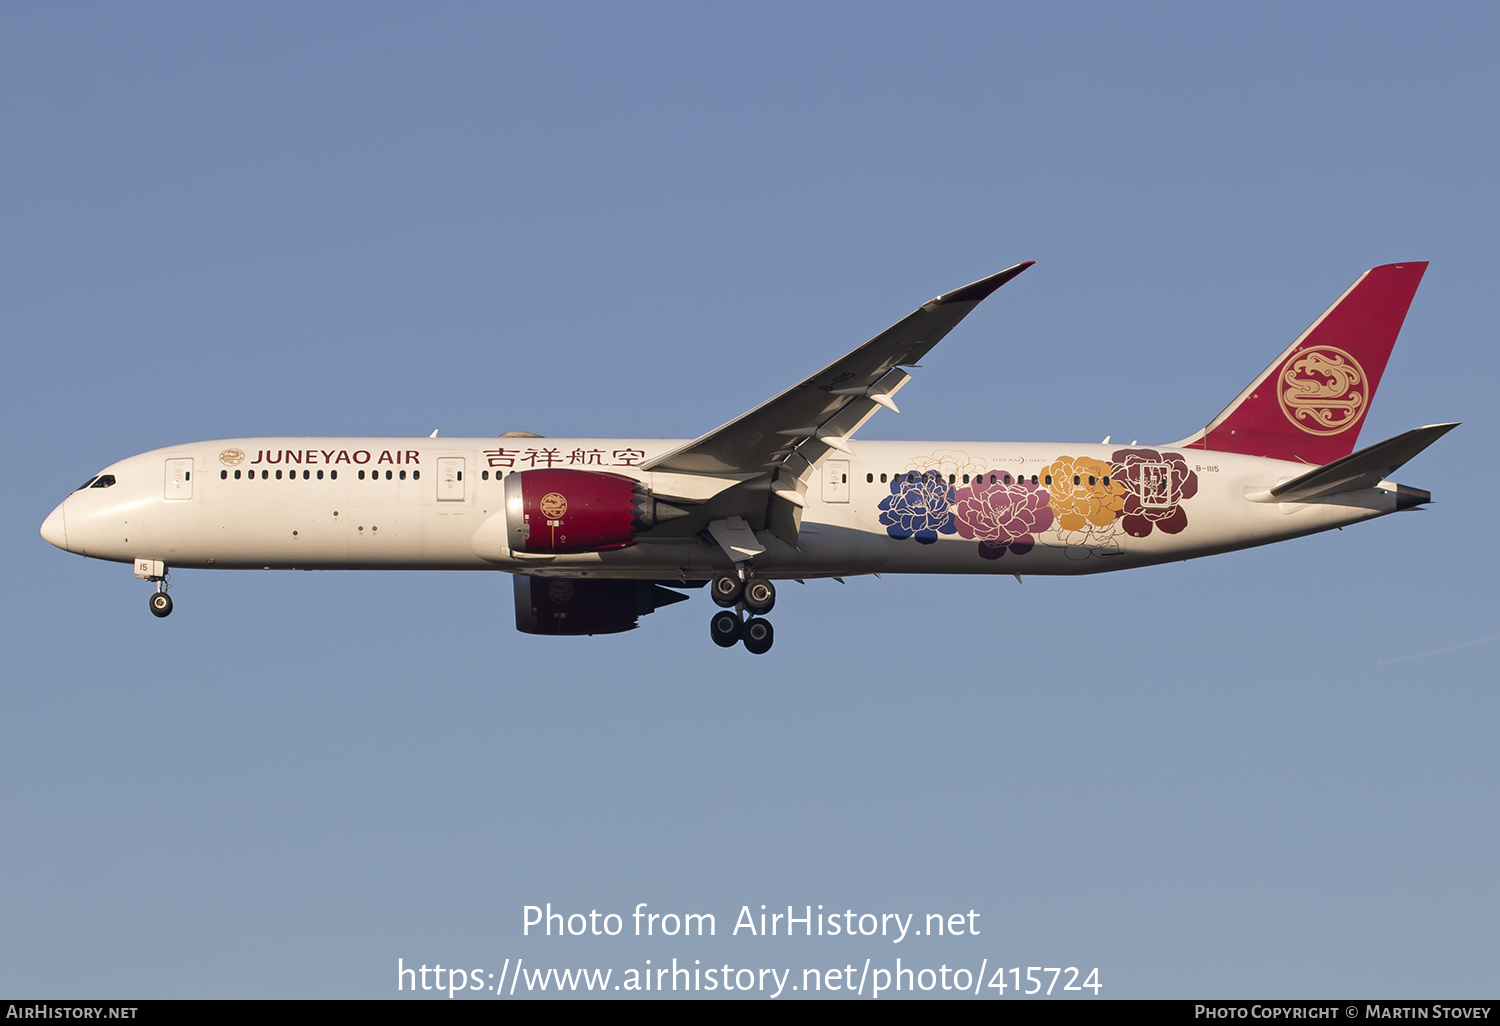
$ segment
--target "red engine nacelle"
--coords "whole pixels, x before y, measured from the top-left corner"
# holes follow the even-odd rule
[[[621,548],[634,544],[636,531],[650,527],[655,521],[655,503],[642,483],[620,474],[551,468],[516,472],[505,480],[505,499],[508,534],[511,550],[532,553],[577,553]]]

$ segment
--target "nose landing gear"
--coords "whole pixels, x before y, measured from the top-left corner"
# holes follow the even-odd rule
[[[168,587],[167,577],[168,569],[164,561],[138,558],[134,562],[135,577],[156,583],[156,592],[149,597],[149,607],[153,615],[159,618],[164,618],[172,614],[173,602],[167,593]]]

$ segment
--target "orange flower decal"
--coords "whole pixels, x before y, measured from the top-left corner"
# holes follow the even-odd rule
[[[1050,495],[1050,503],[1056,515],[1059,528],[1064,531],[1081,531],[1091,526],[1101,528],[1111,526],[1123,509],[1125,501],[1125,485],[1111,477],[1112,468],[1109,463],[1086,457],[1075,458],[1062,456],[1044,470],[1043,486]]]

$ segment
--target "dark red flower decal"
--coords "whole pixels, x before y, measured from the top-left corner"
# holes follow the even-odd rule
[[[1179,534],[1187,525],[1187,515],[1180,503],[1196,495],[1198,480],[1181,455],[1149,449],[1121,449],[1112,455],[1113,479],[1125,485],[1125,503],[1121,517],[1124,529],[1131,537],[1144,538],[1156,527],[1168,534]]]

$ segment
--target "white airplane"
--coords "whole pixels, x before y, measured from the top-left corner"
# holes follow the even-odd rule
[[[758,407],[697,439],[548,438],[520,431],[493,438],[239,438],[179,445],[129,457],[92,476],[44,519],[42,538],[70,553],[133,564],[136,576],[156,584],[149,606],[158,618],[169,615],[168,568],[501,570],[512,573],[518,630],[541,635],[604,634],[634,629],[640,616],[688,597],[675,589],[706,585],[719,607],[709,630],[717,645],[769,651],[776,581],[881,573],[1084,574],[1186,559],[1307,535],[1421,505],[1431,494],[1385,478],[1457,424],[1423,426],[1355,452],[1353,447],[1426,263],[1389,264],[1367,271],[1208,426],[1170,445],[852,440],[910,379],[907,371],[984,299],[1031,265],[1028,261],[936,298],[846,355]]]

